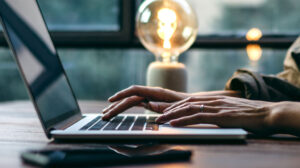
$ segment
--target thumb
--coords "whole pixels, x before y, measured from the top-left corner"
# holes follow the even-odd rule
[[[172,105],[172,103],[158,102],[147,102],[149,103],[144,103],[142,104],[144,108],[145,108],[152,111],[160,113],[163,113],[164,109],[165,109]]]

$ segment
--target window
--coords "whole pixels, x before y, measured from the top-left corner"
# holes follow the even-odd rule
[[[154,59],[152,54],[142,49],[60,49],[59,54],[63,62],[64,67],[69,78],[76,95],[80,99],[94,99],[103,100],[107,98],[117,91],[127,87],[133,84],[145,85],[145,74],[149,63]],[[213,90],[224,88],[225,83],[235,70],[239,68],[248,68],[268,74],[276,74],[282,70],[282,64],[286,50],[264,49],[260,61],[253,64],[249,61],[247,54],[244,49],[192,49],[180,56],[180,61],[186,64],[188,75],[188,91],[191,92]],[[5,101],[10,100],[27,98],[27,96],[23,82],[22,82],[15,63],[10,54],[8,48],[1,48],[0,51],[0,94],[0,101]]]
[[[239,34],[244,35],[251,28],[256,27],[260,29],[267,34],[299,34],[300,20],[299,14],[300,6],[300,0],[212,0],[208,1],[198,0],[188,0],[190,4],[194,7],[195,12],[197,13],[199,25],[199,34],[205,35],[206,34]]]
[[[121,26],[119,22],[120,12],[120,0],[98,1],[100,0],[81,0],[77,1],[71,0],[53,0],[49,1],[45,0],[38,0],[40,7],[43,11],[43,14],[47,23],[49,29],[59,31],[119,31]]]
[[[51,34],[76,95],[80,99],[91,99],[104,100],[117,91],[134,84],[145,85],[145,74],[149,63],[154,60],[154,56],[143,48],[134,35],[134,21],[136,9],[141,0],[112,0],[108,1],[100,0],[38,0]],[[287,49],[299,33],[300,19],[297,14],[300,8],[300,0],[212,0],[208,1],[188,0],[194,8],[199,18],[199,34],[197,40],[191,49],[180,56],[180,61],[186,64],[188,71],[188,91],[191,92],[223,89],[226,81],[237,68],[249,68],[267,74],[275,74],[283,70],[282,64]],[[24,99],[28,98],[25,88],[11,54],[1,32],[0,37],[0,101]],[[262,55],[258,61],[250,61],[245,47],[250,43],[245,38],[246,31],[254,27],[261,29],[264,35],[262,39],[257,42],[262,48]]]
[[[187,0],[194,8],[199,20],[199,36],[194,46],[199,47],[219,48],[236,47],[244,47],[249,43],[245,38],[246,33],[252,28],[258,28],[263,32],[264,36],[257,42],[263,46],[267,47],[282,48],[288,48],[296,38],[300,32],[299,28],[300,26],[300,19],[298,16],[298,12],[300,9],[300,1],[296,0],[220,0],[201,1],[197,0]]]

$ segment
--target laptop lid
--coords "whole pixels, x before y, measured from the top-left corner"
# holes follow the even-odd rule
[[[50,137],[50,130],[52,129],[58,124],[70,118],[81,118],[80,110],[62,65],[52,41],[36,0],[0,0],[0,17],[5,33],[6,38],[13,52],[15,58],[18,64],[19,70],[27,87],[30,96],[34,104],[39,117],[47,136]]]

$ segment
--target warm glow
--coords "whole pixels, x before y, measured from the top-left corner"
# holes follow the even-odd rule
[[[172,10],[168,8],[163,8],[158,11],[158,26],[157,33],[160,38],[164,41],[163,44],[163,48],[167,49],[171,49],[171,44],[170,40],[172,37],[177,27],[177,21],[176,23],[177,18],[176,13]]]
[[[192,45],[195,40],[197,36],[198,26],[197,19],[196,15],[191,7],[186,0],[144,0],[140,6],[136,18],[136,32],[139,39],[145,48],[154,54],[157,62],[171,63],[178,64],[178,58],[180,54],[188,49]]]
[[[248,44],[246,48],[247,54],[248,56],[251,61],[257,61],[261,58],[262,54],[262,47],[261,49],[260,45],[256,44],[249,44],[249,46]]]
[[[260,29],[256,28],[253,28],[249,30],[246,35],[246,39],[249,41],[257,41],[262,37],[262,33]]]

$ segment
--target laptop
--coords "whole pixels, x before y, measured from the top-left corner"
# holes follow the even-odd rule
[[[0,16],[4,31],[5,36],[13,53],[15,59],[28,91],[46,135],[50,139],[77,140],[121,140],[119,139],[134,140],[142,139],[151,140],[159,140],[168,139],[175,140],[179,139],[196,140],[205,140],[209,139],[216,140],[244,140],[247,132],[242,129],[236,128],[225,128],[209,127],[199,124],[192,127],[171,127],[168,123],[159,125],[154,122],[155,118],[159,115],[119,115],[108,121],[101,120],[101,114],[94,114],[86,115],[82,114],[63,67],[52,41],[38,4],[35,0],[0,0]]]

